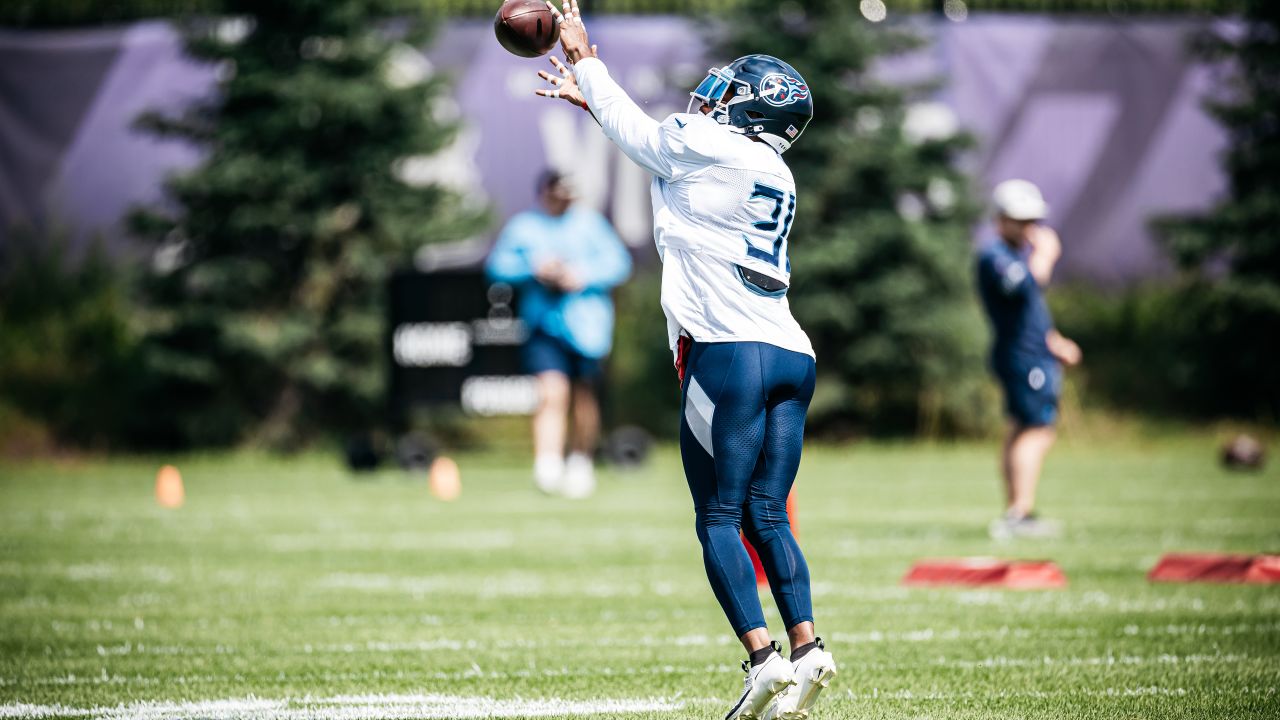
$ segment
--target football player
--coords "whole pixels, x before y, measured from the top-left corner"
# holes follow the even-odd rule
[[[795,182],[781,155],[800,137],[813,114],[812,97],[801,75],[785,62],[766,55],[749,55],[710,72],[691,94],[688,112],[674,114],[660,122],[647,116],[615,81],[589,41],[576,1],[565,0],[563,13],[551,6],[561,26],[561,46],[573,69],[552,58],[557,74],[539,73],[550,85],[537,94],[566,100],[589,111],[612,142],[654,176],[651,187],[656,245],[663,264],[661,300],[682,385],[681,453],[696,512],[696,527],[710,584],[735,633],[749,654],[743,693],[725,718],[804,718],[837,671],[835,663],[814,633],[808,566],[789,525],[785,504],[799,466],[805,417],[814,391],[815,359],[809,339],[791,315],[787,299],[790,271],[786,247],[797,207]],[[759,553],[791,643],[789,662],[770,638],[757,592],[752,563],[738,536],[741,529]]]

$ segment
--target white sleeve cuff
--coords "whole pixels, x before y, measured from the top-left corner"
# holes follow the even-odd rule
[[[595,57],[587,57],[579,60],[578,62],[571,66],[576,80],[579,76],[580,72],[596,72],[603,71],[607,76],[608,72],[607,68],[602,61]],[[592,70],[597,67],[598,65],[598,69]]]

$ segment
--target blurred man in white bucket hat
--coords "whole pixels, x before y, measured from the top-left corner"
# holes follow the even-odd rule
[[[1001,182],[992,193],[997,237],[980,250],[977,263],[978,289],[996,335],[991,355],[992,368],[1003,388],[1011,426],[1002,450],[1002,471],[1007,504],[1004,514],[990,525],[991,535],[996,539],[1057,534],[1056,525],[1035,517],[1035,495],[1044,460],[1054,441],[1063,365],[1074,366],[1081,361],[1080,347],[1056,331],[1042,294],[1062,253],[1058,234],[1043,223],[1049,208],[1037,186],[1025,180],[1014,179]]]

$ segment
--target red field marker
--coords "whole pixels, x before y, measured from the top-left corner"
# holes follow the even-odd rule
[[[758,553],[743,535],[742,542],[752,561],[754,568],[758,587],[768,587],[768,580]],[[786,507],[792,532],[798,539],[798,521],[796,509],[796,497],[793,489],[788,497]]]
[[[1262,555],[1256,557],[1247,572],[1244,581],[1248,583],[1280,583],[1280,555]]]
[[[1280,555],[1258,555],[1199,553],[1175,553],[1164,555],[1148,574],[1148,580],[1155,582],[1208,582],[1231,583],[1280,583]]]
[[[1013,561],[994,558],[954,558],[950,559],[930,559],[917,562],[902,579],[902,584],[909,586],[935,587],[940,586],[992,586],[1013,589],[1053,589],[1066,587],[1067,579],[1062,570],[1053,561]]]

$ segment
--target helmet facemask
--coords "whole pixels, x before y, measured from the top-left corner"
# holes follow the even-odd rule
[[[733,70],[726,66],[722,68],[710,68],[707,76],[690,94],[691,98],[685,112],[692,114],[696,106],[709,105],[712,109],[708,115],[718,122],[740,132],[745,132],[745,129],[730,127],[729,116],[729,109],[732,105],[752,99],[754,90],[748,82],[735,79]],[[734,92],[730,96],[730,88]]]

